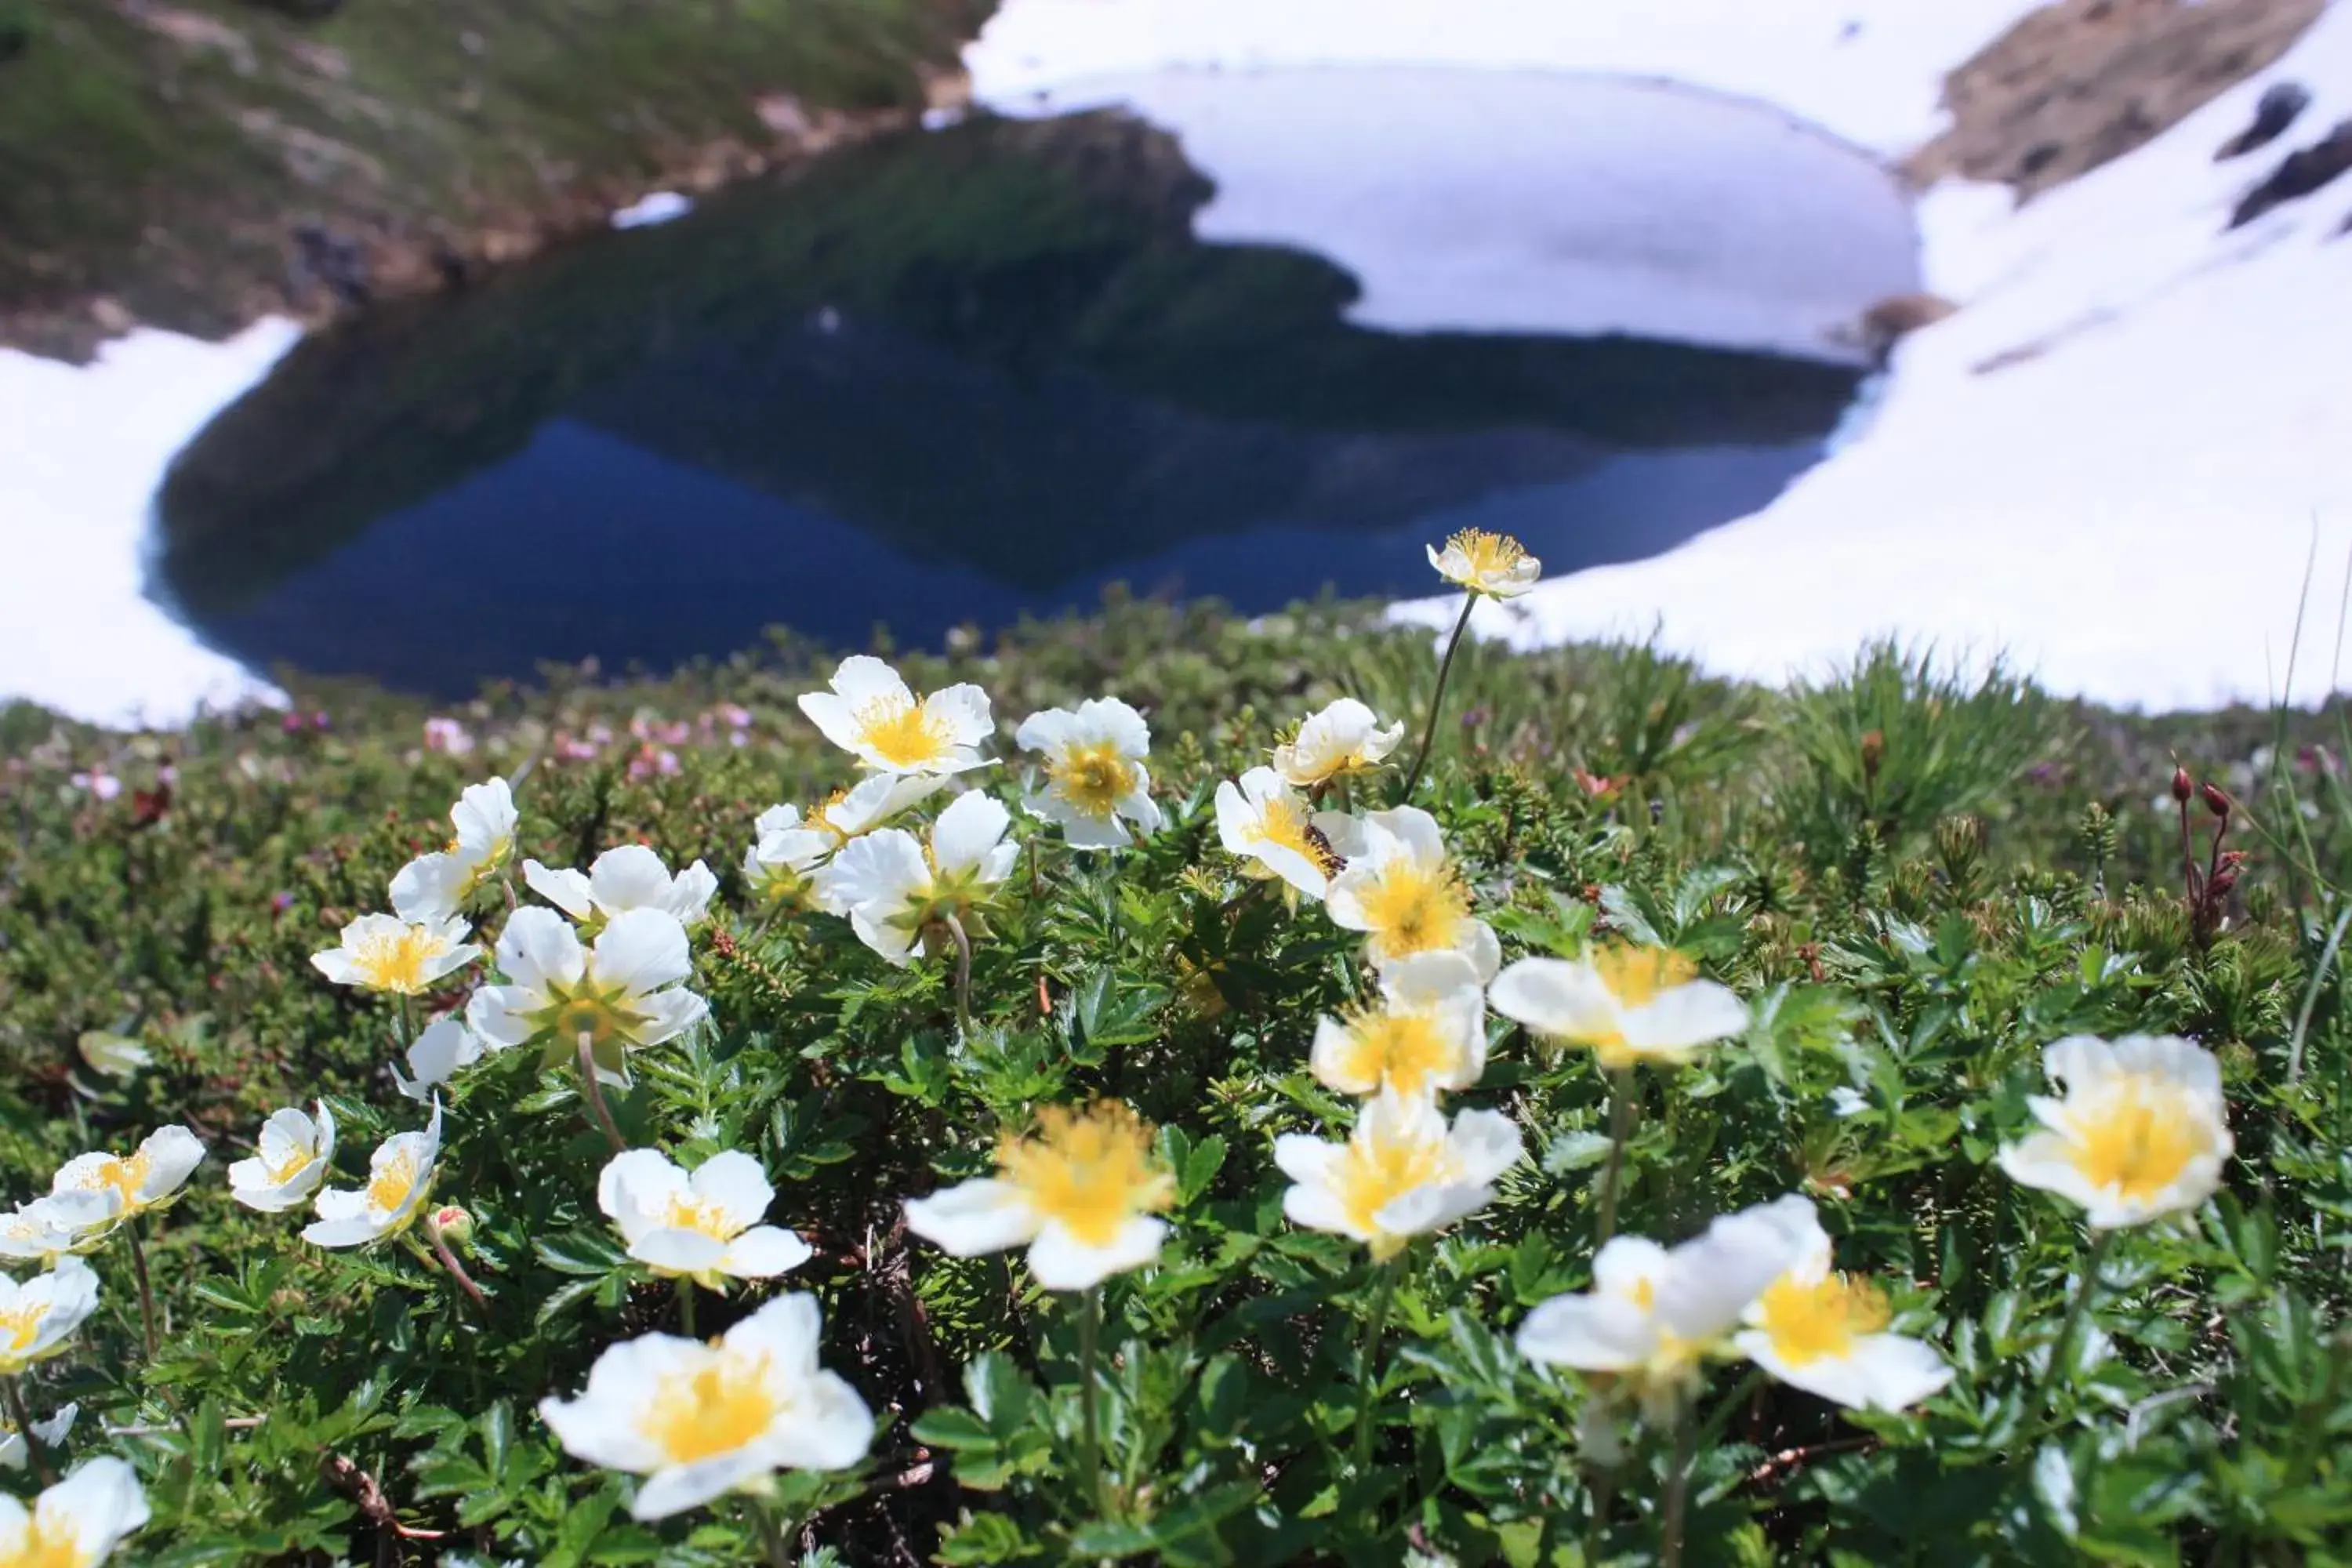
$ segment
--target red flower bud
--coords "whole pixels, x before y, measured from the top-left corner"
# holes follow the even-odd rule
[[[2176,802],[2184,805],[2190,799],[2194,788],[2190,776],[2185,767],[2177,766],[2171,784],[2171,794]]]
[[[2230,815],[2231,804],[2228,795],[2214,784],[2208,783],[2202,786],[2202,799],[2209,811],[2217,817],[2226,819]]]

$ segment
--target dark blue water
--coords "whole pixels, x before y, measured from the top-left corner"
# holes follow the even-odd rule
[[[885,626],[904,643],[1097,605],[1113,583],[1144,595],[1213,595],[1255,612],[1324,592],[1398,596],[1434,588],[1423,547],[1464,525],[1515,532],[1556,572],[1646,556],[1764,504],[1816,459],[1858,381],[1854,370],[1813,362],[1612,339],[1366,331],[1346,320],[1355,281],[1328,259],[1276,247],[1201,244],[1189,224],[1208,186],[1165,138],[1131,121],[1092,116],[1041,124],[989,123],[863,150],[787,183],[732,195],[666,227],[588,243],[466,293],[312,338],[183,454],[158,502],[158,589],[214,644],[257,668],[363,676],[446,697],[557,660],[663,668],[748,647],[773,624],[847,647]]]

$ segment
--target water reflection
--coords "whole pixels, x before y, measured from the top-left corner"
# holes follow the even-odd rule
[[[1290,247],[1200,241],[1192,221],[1213,189],[1170,134],[1114,113],[981,122],[866,148],[710,205],[674,225],[577,247],[457,299],[391,312],[307,342],[180,457],[159,499],[159,587],[210,640],[244,659],[456,695],[553,658],[663,666],[744,646],[774,622],[836,642],[862,642],[878,622],[906,639],[1095,602],[1109,582],[1269,608],[1302,595],[1423,592],[1423,541],[1468,521],[1517,531],[1557,570],[1646,555],[1761,504],[1812,459],[1855,386],[1850,366],[1630,339],[1372,330],[1348,319],[1359,286],[1331,261]]]

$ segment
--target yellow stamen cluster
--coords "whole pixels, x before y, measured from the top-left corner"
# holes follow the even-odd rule
[[[1114,742],[1105,741],[1068,748],[1047,763],[1047,774],[1062,797],[1085,815],[1100,819],[1110,818],[1119,802],[1134,793],[1136,768],[1120,752]]]
[[[367,1198],[372,1208],[381,1213],[394,1213],[409,1199],[418,1179],[418,1165],[415,1157],[404,1150],[381,1164],[373,1173],[366,1188]]]
[[[1430,1093],[1438,1079],[1456,1066],[1457,1049],[1432,1015],[1419,1011],[1374,1008],[1358,1012],[1343,1020],[1347,1046],[1337,1066],[1349,1080],[1376,1081],[1383,1078],[1393,1090],[1411,1099]]]
[[[669,1464],[687,1465],[741,1448],[769,1431],[782,1410],[770,1390],[767,1360],[719,1352],[698,1364],[669,1375],[656,1389],[641,1421],[639,1430],[661,1450]]]
[[[742,1228],[731,1223],[719,1205],[680,1196],[670,1199],[663,1218],[663,1225],[668,1228],[694,1231],[720,1241],[730,1240]]]
[[[51,1534],[37,1518],[29,1523],[26,1532],[11,1553],[0,1559],[0,1568],[85,1568],[89,1562],[68,1522],[63,1534]]]
[[[450,951],[450,942],[427,927],[413,924],[398,931],[368,934],[352,954],[352,961],[364,984],[372,988],[406,994],[421,993],[426,985],[425,965]]]
[[[1365,922],[1383,958],[1391,959],[1455,947],[1470,911],[1470,896],[1449,865],[1430,870],[1410,861],[1396,861],[1385,868],[1360,898]]]
[[[920,704],[896,698],[877,698],[857,710],[855,720],[862,742],[887,763],[894,766],[908,767],[941,759],[952,750],[952,741],[945,723]]]
[[[1511,536],[1476,529],[1465,529],[1454,533],[1447,540],[1447,552],[1459,552],[1466,562],[1469,574],[1473,578],[1480,580],[1509,573],[1525,558],[1527,552],[1523,545]]]
[[[1381,1234],[1376,1222],[1377,1215],[1398,1197],[1442,1178],[1445,1163],[1445,1148],[1442,1138],[1404,1138],[1353,1139],[1345,1146],[1332,1171],[1331,1184],[1351,1224],[1376,1237],[1370,1247],[1374,1259],[1384,1259],[1402,1248],[1408,1238]]]
[[[1850,1356],[1858,1337],[1884,1330],[1892,1318],[1885,1294],[1867,1282],[1832,1272],[1818,1281],[1808,1282],[1784,1278],[1767,1289],[1760,1300],[1761,1326],[1780,1358],[1794,1367],[1824,1359],[1841,1360]]]
[[[1037,1215],[1061,1224],[1077,1242],[1093,1247],[1107,1247],[1130,1219],[1171,1206],[1175,1197],[1175,1179],[1152,1152],[1151,1130],[1123,1105],[1108,1100],[1084,1111],[1054,1106],[1040,1112],[1034,1131],[1026,1138],[1007,1138],[999,1145],[998,1161],[1003,1178],[1020,1190]]]
[[[2083,1176],[2095,1186],[2113,1189],[2127,1199],[2144,1200],[2155,1197],[2179,1179],[2191,1160],[2205,1149],[2204,1122],[2191,1096],[2176,1083],[2142,1075],[2129,1075],[2115,1082],[2080,1106],[2069,1106],[2066,1118],[2072,1136],[2067,1155]]]

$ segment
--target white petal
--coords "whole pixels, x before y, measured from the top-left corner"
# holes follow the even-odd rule
[[[553,910],[527,906],[513,912],[508,919],[497,944],[497,964],[509,985],[530,994],[544,994],[551,981],[568,987],[576,984],[584,973],[585,954],[572,926]]]
[[[1618,1016],[1615,1000],[1600,976],[1589,965],[1548,958],[1529,958],[1514,962],[1496,977],[1488,990],[1486,999],[1495,1011],[1542,1035],[1570,1039],[1615,1032]]]
[[[1015,733],[1015,743],[1023,751],[1054,753],[1066,744],[1077,731],[1076,716],[1069,710],[1056,708],[1037,711],[1024,721]]]
[[[1622,1012],[1619,1027],[1630,1047],[1642,1054],[1677,1054],[1746,1032],[1750,1021],[1747,1007],[1729,988],[1708,980],[1695,980],[1665,990],[1646,1005]]]
[[[913,705],[913,691],[897,671],[884,660],[869,655],[853,655],[842,660],[829,682],[833,691],[852,707],[861,707],[879,700]]]
[[[765,1443],[757,1441],[747,1446],[707,1458],[689,1465],[666,1468],[654,1473],[642,1484],[631,1508],[632,1516],[642,1522],[665,1518],[702,1505],[780,1468]]]
[[[926,714],[945,721],[949,734],[959,747],[977,746],[994,732],[990,700],[982,688],[965,682],[946,688],[925,697],[922,706]]]
[[[2116,1075],[2120,1070],[2114,1050],[2105,1040],[2094,1036],[2079,1035],[2060,1039],[2044,1049],[2044,1063],[2047,1075],[2071,1090],[2084,1089]]]
[[[147,1162],[146,1176],[140,1192],[141,1200],[152,1203],[177,1191],[205,1156],[205,1146],[190,1130],[175,1124],[158,1129],[142,1141],[139,1151]]]
[[[705,998],[679,987],[639,997],[631,1005],[646,1019],[635,1032],[635,1043],[642,1047],[662,1044],[698,1025],[709,1015],[709,1005]]]
[[[724,1274],[743,1279],[770,1279],[799,1267],[814,1255],[813,1249],[794,1231],[772,1226],[756,1226],[732,1239],[718,1266]]]
[[[1475,1183],[1489,1183],[1519,1160],[1523,1148],[1521,1133],[1514,1122],[1501,1112],[1471,1109],[1457,1115],[1447,1136],[1448,1154],[1463,1179]]]
[[[873,1439],[875,1420],[865,1402],[845,1380],[827,1371],[810,1374],[800,1387],[801,1402],[790,1426],[774,1434],[772,1451],[780,1462],[799,1468],[821,1470],[845,1469],[858,1464],[866,1456]]]
[[[574,919],[582,921],[592,918],[595,911],[591,878],[574,868],[549,868],[534,859],[527,859],[523,863],[524,880],[529,888]]]
[[[683,928],[674,916],[656,909],[633,909],[614,916],[595,941],[593,969],[599,983],[623,986],[631,995],[639,996],[689,976],[692,967],[688,941]]]
[[[960,876],[978,867],[989,852],[996,847],[1010,826],[1010,815],[1000,802],[986,795],[975,792],[961,795],[943,810],[931,829],[932,858],[943,878]]]
[[[694,1172],[690,1184],[697,1200],[715,1205],[725,1217],[729,1230],[742,1230],[763,1221],[773,1198],[773,1190],[759,1160],[740,1151],[726,1151],[710,1157]]]
[[[905,1209],[908,1229],[955,1257],[974,1257],[1029,1242],[1039,1234],[1039,1220],[1018,1187],[999,1179],[984,1178],[963,1183],[923,1198],[907,1200]]]
[[[1624,1371],[1644,1363],[1657,1346],[1656,1334],[1648,1315],[1631,1303],[1616,1298],[1580,1295],[1557,1297],[1534,1307],[1518,1331],[1516,1342],[1520,1353],[1534,1362],[1592,1372]]]
[[[536,1010],[541,999],[521,986],[489,986],[479,987],[469,999],[466,1011],[467,1026],[489,1047],[503,1048],[521,1045],[530,1038],[534,1028],[527,1015]],[[411,1098],[422,1099],[430,1089],[429,1084]]]
[[[877,910],[895,914],[910,897],[929,887],[931,873],[921,845],[908,833],[896,828],[876,831],[844,847],[826,868],[824,883],[825,897],[850,910]]]
[[[657,1150],[634,1148],[616,1154],[600,1170],[596,1196],[601,1212],[614,1220],[626,1240],[650,1227],[655,1218],[667,1212],[672,1201],[687,1194],[689,1186],[686,1173]]]
[[[658,1226],[644,1231],[628,1242],[628,1255],[657,1270],[674,1274],[700,1275],[719,1268],[728,1251],[728,1243],[698,1230]]]
[[[662,909],[671,891],[672,877],[657,853],[642,844],[624,844],[603,852],[593,864],[587,879],[594,904],[610,914],[638,909]]]
[[[1073,1290],[1088,1289],[1112,1275],[1139,1268],[1157,1259],[1169,1229],[1164,1221],[1139,1216],[1127,1219],[1108,1241],[1098,1247],[1079,1240],[1057,1221],[1047,1220],[1026,1253],[1029,1270],[1039,1284],[1049,1289]]]

